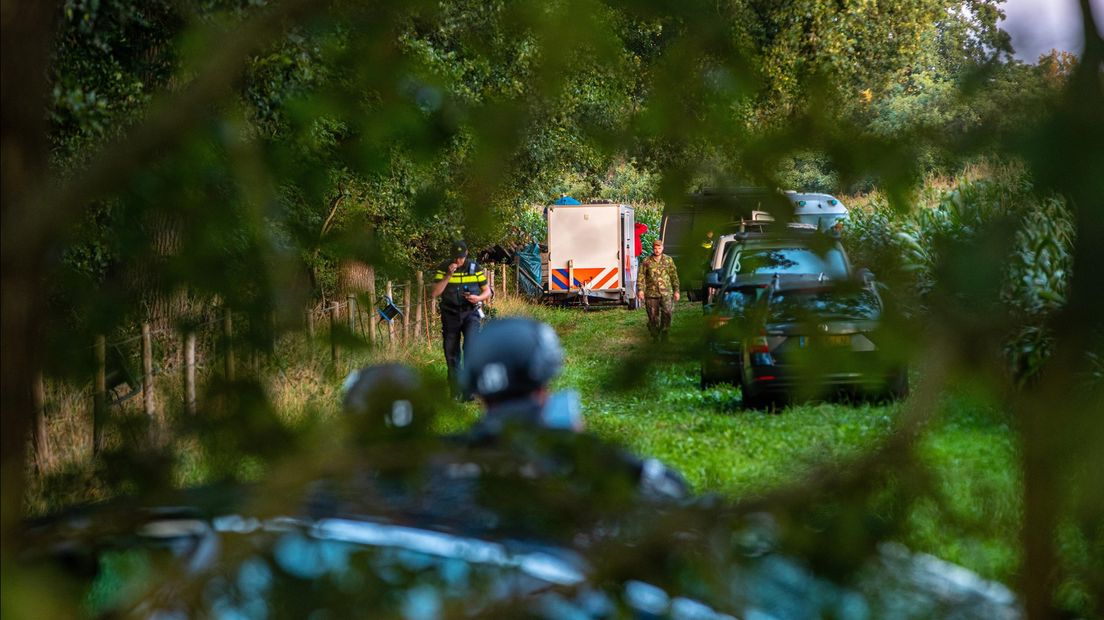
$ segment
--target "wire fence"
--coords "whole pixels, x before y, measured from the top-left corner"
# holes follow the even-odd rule
[[[275,348],[276,318],[270,315],[267,326],[258,325],[265,320],[239,313],[217,303],[202,310],[203,322],[177,327],[154,328],[148,321],[140,326],[137,334],[109,340],[103,335],[96,336],[90,346],[81,349],[92,354],[94,371],[91,380],[75,390],[76,399],[91,399],[93,409],[91,451],[94,456],[104,449],[104,430],[111,409],[141,396],[141,409],[154,428],[160,424],[157,378],[178,373],[182,387],[183,411],[196,415],[198,378],[221,377],[232,382],[242,367],[258,374],[261,359]],[[302,313],[302,321],[280,326],[283,337],[300,338],[312,358],[328,348],[330,369],[337,375],[342,369],[342,352],[352,347],[395,350],[420,343],[427,346],[440,339],[440,312],[430,293],[434,285],[418,272],[414,281],[395,282],[384,278],[370,278],[365,290],[348,294],[343,301],[325,300],[313,304]],[[37,414],[31,433],[36,467],[52,461],[46,420],[47,394],[41,373],[32,387]],[[493,296],[485,303],[490,306],[518,292],[516,267],[504,264],[485,267]],[[267,345],[257,341],[268,339]]]

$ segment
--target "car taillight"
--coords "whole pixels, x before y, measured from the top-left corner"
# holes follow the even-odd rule
[[[717,329],[728,323],[732,317],[724,315],[709,315],[706,320],[708,328]]]
[[[770,351],[767,339],[765,336],[761,336],[750,339],[749,344],[749,353],[769,353]]]

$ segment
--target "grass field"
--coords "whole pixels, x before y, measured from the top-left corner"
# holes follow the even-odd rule
[[[588,312],[531,305],[509,297],[497,303],[499,315],[527,314],[554,325],[566,350],[566,369],[554,388],[578,390],[589,430],[640,455],[656,456],[683,473],[696,491],[741,499],[799,479],[812,465],[842,463],[876,445],[890,433],[903,405],[818,403],[790,406],[777,413],[741,409],[739,390],[728,386],[699,390],[697,351],[700,305],[679,304],[670,345],[656,348],[647,337],[644,312],[615,309]],[[904,543],[1006,582],[1015,579],[1020,518],[1019,466],[1014,436],[1003,413],[981,392],[964,387],[942,395],[938,414],[917,440],[916,449],[930,476],[929,493],[911,504]],[[292,432],[325,435],[331,417],[337,415],[341,377],[330,372],[321,341],[313,356],[304,352],[301,337],[290,337],[265,365],[262,377],[273,410]],[[89,459],[88,399],[59,391],[51,407],[49,434],[55,450],[51,484],[33,474],[28,492],[28,510],[33,514],[111,495]],[[442,380],[446,372],[438,340],[409,346],[344,353],[345,368],[386,360],[411,364]],[[221,474],[191,441],[179,444],[172,481],[182,487],[204,483]],[[443,399],[436,426],[439,432],[461,432],[478,417],[477,406]],[[167,409],[180,400],[179,380],[167,375],[157,389]],[[264,475],[261,469],[240,467],[237,474],[252,477]],[[136,398],[121,415],[140,415]]]
[[[798,479],[814,465],[838,462],[872,447],[889,433],[903,404],[812,403],[790,406],[777,413],[741,409],[739,389],[724,385],[701,391],[697,358],[699,305],[684,303],[677,308],[671,342],[666,348],[650,344],[643,311],[562,309],[508,304],[502,311],[532,315],[555,326],[568,355],[565,371],[555,387],[579,391],[589,430],[638,454],[656,456],[684,473],[696,491],[736,498],[753,495]],[[918,440],[917,452],[930,473],[934,494],[914,503],[905,544],[964,565],[987,577],[1008,581],[1015,578],[1020,517],[1019,463],[1014,437],[1005,415],[980,392],[963,385],[942,396],[938,414]],[[465,425],[474,412],[469,408],[446,425],[452,429]]]

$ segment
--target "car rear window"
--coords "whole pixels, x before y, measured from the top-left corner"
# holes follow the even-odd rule
[[[813,319],[837,319],[874,320],[880,317],[880,304],[877,297],[867,289],[850,291],[830,290],[800,290],[775,292],[770,301],[771,320],[782,322],[794,322]]]
[[[766,297],[769,292],[769,288],[765,285],[761,286],[745,287],[734,289],[726,289],[722,295],[721,304],[735,314],[743,314],[749,309]]]
[[[842,253],[837,249],[832,249],[821,255],[808,248],[793,247],[789,248],[743,248],[732,256],[729,273],[745,276],[783,274],[781,275],[823,274],[828,277],[841,279],[847,277],[846,262]]]

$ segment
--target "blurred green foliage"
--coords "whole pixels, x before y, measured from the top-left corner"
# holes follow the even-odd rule
[[[1047,325],[1064,303],[1072,265],[1074,229],[1071,211],[1061,196],[1038,196],[1022,170],[1007,170],[993,178],[980,180],[959,179],[950,190],[929,189],[911,210],[903,212],[893,209],[877,195],[865,207],[853,210],[845,241],[854,262],[859,265],[877,266],[879,276],[899,285],[890,293],[910,316],[928,321],[946,320],[946,316],[931,316],[932,305],[944,312],[954,306],[1003,333],[1004,351],[1011,374],[1022,383],[1041,370],[1053,343]],[[949,259],[940,252],[954,252],[960,246],[978,246],[987,243],[985,235],[1002,230],[1001,238],[984,259],[986,264],[972,264],[967,278],[943,270]],[[957,300],[949,306],[947,295]]]
[[[4,338],[25,333],[51,373],[84,383],[92,334],[122,334],[153,315],[183,328],[204,322],[216,301],[238,312],[253,350],[271,350],[276,333],[297,328],[305,306],[343,293],[342,268],[362,262],[397,280],[436,263],[451,237],[464,236],[476,249],[540,236],[539,207],[564,193],[643,204],[638,217],[658,233],[658,204],[673,204],[698,187],[752,184],[783,188],[881,192],[869,210],[856,212],[849,236],[856,262],[874,267],[923,330],[913,349],[987,382],[1008,374],[1038,390],[998,382],[1023,443],[1024,526],[1023,589],[1031,611],[1064,605],[1070,613],[1091,614],[1101,601],[1089,595],[1102,576],[1083,548],[1099,549],[1099,452],[1100,423],[1073,378],[1100,374],[1100,358],[1085,356],[1100,339],[1099,290],[1087,285],[1101,233],[1099,36],[1087,33],[1087,64],[1058,54],[1030,67],[1011,59],[1007,35],[997,28],[1000,0],[822,0],[705,2],[485,1],[308,4],[216,1],[67,0],[59,5],[45,100],[51,170],[27,199],[5,200],[5,280],[23,270],[45,282],[47,301],[25,286]],[[810,494],[769,495],[757,506],[777,509],[792,551],[842,579],[882,536],[902,527],[910,489],[923,474],[909,462],[909,436],[934,409],[930,396],[903,413],[889,439],[898,441],[849,474],[836,472]],[[169,406],[177,440],[206,448],[205,473],[233,479],[280,465],[289,486],[315,470],[297,466],[327,452],[281,419],[260,378],[213,385],[202,406],[211,415],[190,421]],[[94,482],[127,491],[169,481],[171,460],[132,431],[124,445],[96,463]],[[1021,158],[1030,173],[1014,179],[968,182],[937,196],[915,198],[924,174],[944,174],[979,156]],[[242,62],[207,65],[234,41],[259,39]],[[228,89],[190,90],[211,72],[223,72]],[[29,406],[6,412],[20,438],[30,419]],[[49,201],[57,188],[90,187],[77,201]],[[1062,530],[1068,561],[1057,566],[1054,531],[1068,523],[1074,534]],[[12,370],[24,392],[38,366]],[[5,471],[22,472],[23,461],[5,453]],[[29,245],[8,255],[30,221]],[[249,27],[280,14],[275,32]],[[646,374],[648,359],[623,363]],[[1071,590],[1055,603],[1056,583]]]

